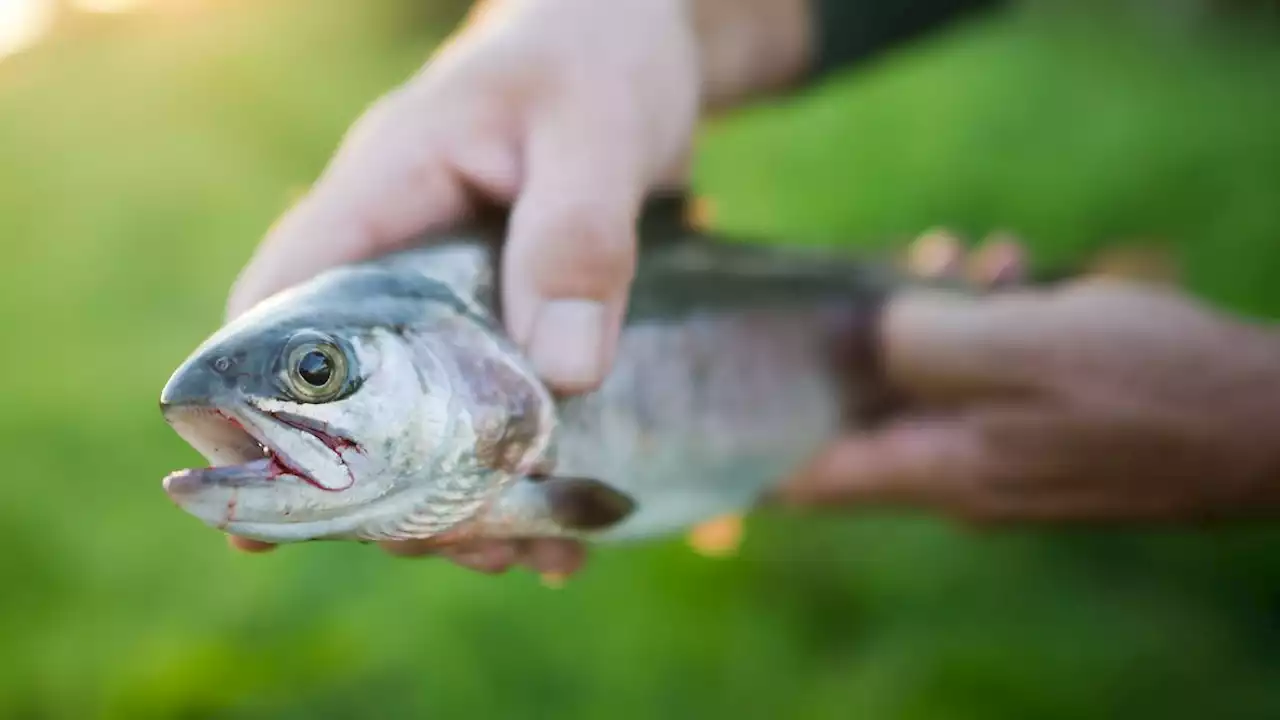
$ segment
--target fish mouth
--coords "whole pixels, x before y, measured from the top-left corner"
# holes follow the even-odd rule
[[[326,492],[338,492],[349,489],[355,482],[355,478],[343,454],[348,451],[363,452],[359,444],[335,431],[327,425],[302,416],[282,411],[265,411],[251,408],[245,422],[236,421],[239,426],[258,443],[266,458],[271,464],[272,478],[288,475],[296,477],[319,490]],[[309,436],[312,441],[294,451],[290,451],[265,439],[264,423],[274,422],[298,432],[300,438]],[[303,469],[310,465],[294,455],[305,447],[318,451],[317,444],[324,449],[319,451],[332,461],[331,468],[341,469],[334,477],[326,477]]]
[[[171,478],[183,473],[205,473],[210,481],[224,481],[243,486],[250,477],[259,477],[266,482],[285,477],[296,478],[322,491],[336,493],[354,485],[354,479],[342,455],[345,450],[361,450],[357,443],[310,419],[285,412],[252,410],[241,413],[219,408],[199,408],[185,407],[172,409],[166,413],[166,418],[178,433],[213,464],[207,467],[178,470]],[[274,422],[311,437],[331,453],[333,461],[345,471],[346,478],[340,483],[325,482],[303,469],[304,465],[268,438],[264,428],[267,422]]]
[[[163,488],[174,502],[209,525],[251,538],[255,533],[236,530],[245,527],[267,528],[260,539],[281,540],[281,527],[337,518],[342,508],[325,499],[354,485],[354,477],[343,457],[343,451],[362,451],[357,443],[313,421],[289,413],[264,411],[249,407],[234,410],[205,406],[172,406],[165,409],[165,419],[177,433],[210,462],[210,466],[180,469],[164,477]],[[323,451],[325,475],[303,469],[317,464],[298,461],[297,454],[310,456]],[[292,452],[271,439],[284,426],[295,436],[288,443]],[[315,533],[314,528],[305,532],[299,526],[297,534]],[[267,432],[275,424],[275,432]]]

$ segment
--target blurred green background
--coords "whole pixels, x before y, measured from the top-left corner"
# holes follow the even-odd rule
[[[980,718],[1280,718],[1280,532],[1263,524],[1208,530],[971,532],[936,519],[913,517],[757,517],[737,558],[705,559],[679,541],[596,552],[588,570],[561,590],[548,589],[526,572],[483,578],[437,562],[392,559],[367,547],[319,544],[246,557],[166,501],[159,478],[197,458],[162,422],[154,402],[171,369],[219,322],[226,289],[269,223],[319,171],[349,122],[371,101],[413,71],[458,17],[459,3],[294,0],[157,1],[152,11],[120,16],[67,15],[38,48],[0,61],[0,377],[0,715],[7,718],[654,717],[975,719]],[[1240,312],[1280,317],[1280,44],[1273,26],[1192,3],[1039,3],[940,35],[786,101],[721,120],[707,128],[696,173],[698,191],[714,199],[721,228],[806,242],[832,240],[885,249],[931,226],[949,225],[976,237],[1001,228],[1025,234],[1043,264],[1068,263],[1120,239],[1156,239],[1176,251],[1191,289]]]

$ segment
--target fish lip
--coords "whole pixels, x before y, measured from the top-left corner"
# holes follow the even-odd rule
[[[174,471],[164,478],[164,488],[171,496],[188,496],[210,487],[235,488],[248,487],[275,480],[272,475],[273,463],[272,458],[265,457],[240,464],[200,468],[187,468]]]

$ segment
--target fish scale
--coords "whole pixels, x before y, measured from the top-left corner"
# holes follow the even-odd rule
[[[684,320],[631,327],[621,338],[612,373],[597,392],[565,402],[560,409],[557,473],[607,479],[610,485],[641,501],[635,514],[598,535],[603,538],[627,538],[666,534],[725,513],[742,510],[839,430],[842,404],[838,388],[827,372],[828,357],[810,318],[800,313],[755,313],[738,317],[692,316]]]

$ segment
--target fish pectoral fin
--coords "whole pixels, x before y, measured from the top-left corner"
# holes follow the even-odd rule
[[[598,480],[592,478],[549,476],[545,477],[532,477],[527,480],[541,490],[546,502],[546,507],[551,519],[564,528],[577,531],[591,531],[605,529],[619,523],[634,512],[637,503],[629,495]]]
[[[488,507],[477,516],[467,529],[467,535],[474,537],[497,538],[569,537],[606,529],[623,521],[635,511],[636,503],[631,496],[601,481],[592,478],[547,475],[524,477],[514,483]]]

